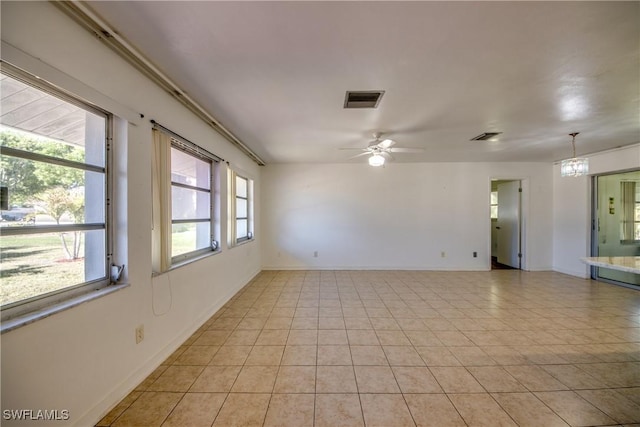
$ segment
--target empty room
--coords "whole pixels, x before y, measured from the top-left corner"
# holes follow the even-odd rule
[[[5,426],[315,426],[639,426],[640,418],[640,2],[205,1],[1,1],[0,136],[1,425]]]

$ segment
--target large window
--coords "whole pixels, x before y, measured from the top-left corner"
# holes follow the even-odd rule
[[[236,238],[237,241],[245,240],[250,238],[250,232],[248,226],[248,180],[245,178],[240,176],[236,176],[235,185],[236,183],[235,204]]]
[[[492,191],[490,195],[491,218],[492,219],[498,219],[498,191]]]
[[[1,87],[0,148],[1,152],[0,185],[3,195],[0,226],[0,276],[3,282],[0,300],[3,320],[41,308],[52,303],[108,284],[110,253],[109,213],[108,145],[110,126],[109,115],[59,91],[46,83],[3,64],[0,80]]]
[[[154,205],[154,212],[159,214],[154,218],[155,244],[159,261],[155,271],[165,271],[172,266],[193,258],[210,253],[219,249],[216,213],[217,158],[196,145],[160,129],[159,125],[154,130],[155,151],[154,174],[155,178]]]
[[[229,214],[231,227],[230,228],[230,243],[233,245],[249,240],[253,239],[253,181],[231,170],[229,179],[230,183],[230,210]]]
[[[640,242],[640,180],[636,181],[632,180],[625,180],[620,182],[621,204],[621,241],[627,243],[635,243]]]

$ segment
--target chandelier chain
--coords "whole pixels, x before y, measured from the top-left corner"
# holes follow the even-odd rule
[[[568,135],[572,136],[572,142],[573,154],[573,158],[576,158],[575,138],[579,133],[580,132],[573,132],[575,133],[571,133]]]

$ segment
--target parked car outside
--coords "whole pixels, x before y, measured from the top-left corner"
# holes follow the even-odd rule
[[[34,207],[18,206],[14,205],[8,210],[4,210],[0,211],[1,218],[5,221],[16,221],[35,222],[35,217],[36,211]]]

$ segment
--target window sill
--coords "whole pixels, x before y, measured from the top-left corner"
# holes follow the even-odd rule
[[[5,333],[45,318],[57,313],[64,311],[82,304],[131,286],[127,283],[124,284],[110,285],[97,290],[86,293],[52,305],[42,309],[12,318],[2,322],[0,326],[0,333]]]
[[[222,252],[219,248],[218,250],[205,253],[205,254],[200,255],[172,264],[168,270],[161,272],[156,271],[152,272],[152,277],[156,277],[172,271],[179,268],[186,266],[192,263],[209,257],[214,256]]]
[[[229,248],[232,248],[244,245],[255,241],[255,236],[254,238],[243,240],[234,244],[230,245]]]

